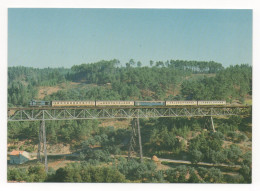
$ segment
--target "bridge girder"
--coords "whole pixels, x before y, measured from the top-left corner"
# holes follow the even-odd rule
[[[169,108],[168,107],[162,108],[151,107],[147,108],[71,108],[50,108],[46,109],[42,108],[40,109],[34,108],[30,109],[26,108],[16,109],[12,112],[8,111],[8,121],[31,121],[54,120],[67,120],[90,119],[100,119],[123,118],[147,118],[170,117],[185,117],[208,116],[219,116],[242,115],[248,115],[251,111],[251,107],[191,107]]]

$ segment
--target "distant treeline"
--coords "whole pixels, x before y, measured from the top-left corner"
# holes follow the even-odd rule
[[[231,101],[238,98],[242,103],[247,94],[252,94],[252,67],[248,65],[238,65],[225,68],[220,63],[210,62],[186,61],[176,60],[172,60],[164,62],[156,62],[150,61],[150,66],[142,66],[141,62],[136,62],[132,59],[122,67],[118,60],[102,61],[95,63],[75,65],[70,69],[60,68],[50,68],[40,69],[25,67],[8,67],[8,101],[9,105],[26,105],[30,99],[37,99],[39,86],[56,86],[66,82],[80,82],[86,84],[92,84],[97,85],[83,89],[64,89],[45,97],[44,100],[79,100],[88,99],[93,100],[97,99],[102,100],[162,100],[183,99],[194,100],[201,99],[208,100],[217,99]],[[208,75],[212,77],[205,77]]]

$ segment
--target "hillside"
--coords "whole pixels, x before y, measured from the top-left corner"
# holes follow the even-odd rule
[[[98,182],[103,175],[97,172],[117,174],[116,180],[123,182],[180,182],[185,183],[189,182],[198,183],[251,183],[252,127],[252,115],[246,116],[214,117],[215,132],[213,132],[208,117],[190,117],[140,119],[143,150],[143,154],[146,158],[143,164],[136,158],[128,161],[124,158],[128,153],[133,121],[129,119],[50,121],[46,121],[47,147],[48,153],[57,154],[77,153],[71,158],[67,156],[50,156],[50,167],[54,169],[40,181],[58,181],[63,182],[70,181],[75,182],[90,181],[83,172],[91,172]],[[138,65],[132,60],[124,66],[120,66],[116,60],[72,66],[72,69],[38,69],[22,67],[10,67],[8,71],[8,107],[19,106],[27,106],[29,101],[33,99],[42,100],[225,100],[231,103],[252,104],[252,68],[247,65],[238,65],[225,68],[219,63],[211,62],[172,61],[166,62],[158,62],[148,67]],[[25,150],[32,153],[37,153],[39,122],[8,122],[8,150]],[[45,168],[33,161],[23,166],[8,166],[8,180],[12,181],[21,180],[29,181],[35,176],[33,172],[41,172]],[[134,136],[135,141],[133,156],[139,157],[138,137]],[[164,159],[169,162],[157,163],[151,160],[154,156]],[[183,160],[190,162],[179,164],[168,161]],[[207,162],[215,167],[202,165]]]
[[[186,100],[225,100],[231,103],[236,100],[243,104],[252,93],[252,69],[249,65],[232,66],[225,69],[217,63],[212,62],[208,62],[172,61],[165,63],[158,62],[155,67],[146,67],[135,66],[135,62],[126,63],[126,67],[118,67],[117,59],[111,61],[102,61],[97,63],[76,65],[69,69],[50,69],[37,69],[22,67],[10,67],[8,71],[8,102],[9,106],[26,106],[30,100],[34,99],[55,100]],[[186,67],[180,67],[181,62]]]

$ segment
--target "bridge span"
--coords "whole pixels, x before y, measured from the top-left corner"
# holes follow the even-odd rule
[[[45,171],[48,172],[47,151],[46,139],[46,135],[45,120],[68,120],[91,119],[105,119],[128,118],[133,119],[132,132],[129,145],[128,158],[131,158],[131,156],[134,151],[135,144],[136,130],[138,133],[139,151],[141,162],[143,159],[142,148],[141,133],[139,123],[139,118],[148,118],[171,117],[183,117],[210,116],[213,130],[215,131],[214,126],[213,120],[212,116],[220,116],[243,115],[249,115],[252,110],[251,106],[172,106],[150,107],[145,107],[40,107],[18,108],[8,108],[8,122],[19,121],[40,121],[38,150],[37,157],[39,161],[42,161],[41,152],[43,149],[44,155]]]
[[[219,116],[242,115],[247,115],[251,113],[251,106],[196,106],[190,107],[192,106],[154,107],[125,107],[120,107],[45,107],[37,108],[39,107],[23,108],[8,108],[8,121],[31,121],[54,120],[67,120],[90,119],[100,119],[123,118],[147,118],[170,117],[185,117],[208,116]]]

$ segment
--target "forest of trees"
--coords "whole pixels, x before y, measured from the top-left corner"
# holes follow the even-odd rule
[[[140,119],[144,156],[149,157],[155,155],[162,158],[186,160],[191,161],[192,165],[176,165],[167,170],[157,170],[155,162],[145,159],[143,163],[136,159],[127,160],[123,157],[116,157],[127,154],[131,133],[131,121],[127,127],[116,128],[99,126],[102,121],[94,120],[46,121],[47,142],[51,145],[59,144],[70,145],[71,152],[79,153],[76,159],[80,163],[72,163],[56,170],[50,169],[48,174],[44,174],[44,167],[40,163],[34,166],[18,168],[8,167],[8,181],[45,182],[144,182],[197,183],[251,183],[252,156],[251,149],[242,149],[241,145],[252,142],[252,115],[248,116],[240,117],[234,116],[214,119],[216,132],[213,132],[207,118],[194,117],[190,118],[162,118]],[[177,60],[150,62],[150,66],[142,66],[142,62],[136,62],[132,59],[127,63],[123,67],[118,60],[102,61],[96,63],[76,65],[70,69],[60,68],[51,68],[39,69],[24,67],[8,67],[8,106],[27,106],[30,100],[38,99],[40,87],[55,87],[63,85],[61,90],[44,96],[43,100],[178,100],[225,100],[230,103],[237,102],[245,105],[245,98],[252,96],[252,67],[244,64],[224,68],[221,64],[213,62],[183,61]],[[8,122],[8,135],[9,151],[14,149],[34,152],[38,142],[39,122]],[[70,83],[85,84],[84,88],[66,88]],[[213,167],[198,166],[199,162],[213,163]],[[222,164],[228,165],[226,170],[218,167]],[[226,173],[227,169],[233,172],[232,176]],[[17,146],[20,141],[25,143],[21,146]],[[234,165],[241,167],[234,170]]]
[[[140,122],[144,155],[148,157],[155,155],[162,158],[183,159],[191,161],[194,166],[190,167],[185,167],[185,177],[188,173],[201,170],[196,164],[200,162],[205,162],[212,163],[216,165],[225,164],[231,167],[234,165],[238,165],[242,167],[237,171],[238,177],[237,183],[251,182],[251,174],[252,156],[251,151],[243,151],[236,143],[242,144],[251,139],[250,134],[251,130],[251,116],[245,118],[239,119],[239,117],[232,116],[227,119],[215,119],[215,125],[217,128],[217,132],[211,131],[206,118],[173,118],[141,119]],[[148,166],[138,166],[143,164],[138,160],[134,160],[130,162],[123,158],[116,160],[113,156],[119,156],[128,152],[129,141],[131,133],[131,127],[126,128],[100,127],[97,120],[80,120],[76,121],[46,121],[47,133],[47,143],[52,144],[61,143],[70,145],[71,151],[80,153],[77,159],[84,163],[98,168],[88,170],[97,170],[104,164],[114,164],[111,172],[118,173],[120,177],[122,176],[122,181],[136,181],[151,182],[155,181],[162,182],[177,182],[181,179],[175,174],[175,171],[156,171],[153,163],[147,163]],[[29,136],[31,140],[37,146],[39,122],[30,123],[26,122],[11,122],[8,126],[8,142],[17,142],[27,140]],[[75,176],[66,171],[81,173],[80,167],[73,165],[52,173],[54,174],[44,181],[58,181],[62,182],[71,181],[86,181],[79,177],[83,175],[77,175],[78,179],[73,179]],[[229,182],[235,176],[226,176],[223,179],[222,171],[215,168],[214,172],[217,171],[220,177],[219,182]],[[193,180],[180,180],[184,182],[214,182],[214,180],[193,177]],[[27,142],[20,148],[11,148],[30,151],[32,142]],[[224,146],[224,141],[228,141],[233,144]],[[65,172],[65,175],[58,179],[60,172]],[[100,182],[106,182],[107,180],[101,178]],[[30,173],[25,170],[19,173]],[[12,178],[9,180],[20,180],[17,178]],[[90,180],[99,182],[94,178]],[[101,169],[109,172],[110,170]],[[167,176],[176,176],[171,178]],[[118,180],[109,180],[112,182]],[[135,150],[138,151],[137,145]],[[203,170],[204,173],[208,170]],[[10,169],[10,172],[14,171]]]
[[[235,66],[231,66],[222,71],[218,72],[214,78],[205,77],[202,79],[195,81],[190,81],[188,80],[183,83],[181,91],[183,96],[189,99],[202,100],[226,100],[230,102],[235,99],[239,99],[242,103],[246,95],[248,94],[252,95],[252,68],[247,65],[237,65]]]
[[[179,61],[155,62],[151,61],[151,66],[141,66],[140,62],[136,62],[131,59],[125,67],[121,66],[118,60],[102,61],[96,63],[76,65],[70,69],[58,68],[54,69],[50,68],[42,69],[38,69],[23,67],[9,67],[8,72],[8,102],[9,106],[26,106],[30,100],[37,99],[39,88],[42,86],[55,86],[63,83],[78,82],[86,84],[97,84],[97,86],[92,86],[82,89],[77,88],[73,89],[64,89],[50,95],[45,96],[44,100],[125,100],[178,100],[182,99],[193,100],[226,100],[230,103],[236,99],[243,103],[247,94],[252,95],[252,67],[248,65],[238,65],[225,68],[219,63],[211,62]],[[204,76],[193,77],[200,74],[204,74]],[[212,74],[213,76],[206,76],[206,74]],[[109,83],[111,86],[104,86]]]

